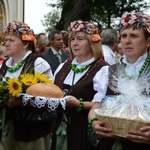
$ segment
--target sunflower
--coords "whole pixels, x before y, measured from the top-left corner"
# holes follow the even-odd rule
[[[9,78],[7,82],[8,86],[9,94],[11,94],[13,97],[17,97],[22,91],[22,85],[18,80],[17,78]]]
[[[43,76],[43,80],[42,78],[41,82],[48,83],[52,83],[53,82],[51,78],[50,80],[49,78],[45,76],[44,78]]]
[[[52,80],[48,78],[45,74],[41,74],[37,72],[35,72],[35,77],[38,81],[38,82],[42,83],[40,82],[48,83],[52,83]]]
[[[27,74],[23,74],[19,77],[21,77],[21,82],[26,86],[30,86],[37,83],[37,79],[35,78],[33,74],[25,73]]]

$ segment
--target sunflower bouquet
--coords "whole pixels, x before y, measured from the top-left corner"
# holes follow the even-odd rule
[[[17,78],[11,78],[7,77],[2,81],[0,83],[0,106],[1,106],[8,100],[15,97],[19,97],[20,95],[20,93],[26,93],[26,89],[32,85],[36,84],[37,83],[52,83],[52,80],[47,77],[46,75],[38,73],[38,72],[33,73],[35,74],[26,73],[22,74]]]

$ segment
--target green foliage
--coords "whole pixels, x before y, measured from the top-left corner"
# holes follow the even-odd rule
[[[55,29],[62,30],[66,30],[69,24],[73,21],[79,19],[85,20],[96,23],[99,28],[108,28],[106,27],[112,28],[112,27],[117,29],[118,27],[117,21],[125,11],[127,11],[132,12],[130,11],[142,12],[149,7],[150,7],[150,1],[149,3],[142,0],[57,0],[57,4],[48,4],[48,6],[61,11],[61,17],[57,11],[55,11],[53,15],[53,13],[49,13],[45,16],[45,20],[43,23],[47,28],[47,30]]]
[[[45,15],[44,16],[44,20],[45,21],[41,20],[42,21],[42,25],[46,27],[45,31],[47,32],[55,29],[56,24],[59,22],[60,17],[57,11],[56,10],[52,10],[54,11],[48,13]]]

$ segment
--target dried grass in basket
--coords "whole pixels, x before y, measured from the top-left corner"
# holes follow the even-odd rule
[[[135,120],[122,118],[109,116],[97,114],[96,115],[97,118],[105,123],[105,127],[112,128],[114,134],[121,137],[125,137],[129,130],[137,130],[144,126],[150,125],[150,122],[146,122],[141,120]]]

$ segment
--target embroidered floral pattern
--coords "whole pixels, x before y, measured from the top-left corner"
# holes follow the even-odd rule
[[[130,13],[126,12],[122,15],[120,24],[121,28],[126,28],[130,25],[137,23],[138,25],[136,26],[140,25],[145,26],[148,32],[150,33],[150,16],[149,16],[145,14],[137,13],[134,12]]]
[[[98,28],[93,24],[88,22],[89,21],[85,21],[77,20],[78,21],[71,22],[71,23],[68,29],[69,32],[73,32],[75,33],[81,31],[86,33],[90,35],[91,35],[91,37],[93,41],[93,42],[97,42],[101,40],[100,36],[100,32]]]

